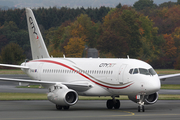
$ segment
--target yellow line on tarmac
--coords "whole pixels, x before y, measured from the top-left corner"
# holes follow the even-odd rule
[[[123,111],[119,110],[118,111],[126,113],[129,113],[126,115],[110,115],[113,116],[134,116],[135,114],[135,113],[127,111]]]

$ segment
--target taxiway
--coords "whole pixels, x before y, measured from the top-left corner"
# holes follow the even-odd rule
[[[152,105],[149,105],[145,106],[145,112],[139,112],[137,111],[137,107],[138,105],[129,100],[121,100],[121,105],[120,109],[116,110],[108,110],[106,107],[106,101],[104,100],[79,100],[77,104],[73,106],[71,106],[69,110],[65,111],[65,110],[60,111],[56,110],[55,105],[52,103],[46,100],[42,101],[0,101],[0,120],[52,120],[67,119],[80,120],[78,119],[89,120],[96,119],[101,120],[124,119],[131,120],[131,119],[135,120],[144,119],[149,120],[157,120],[161,119],[166,120],[172,119],[170,120],[179,120],[180,116],[180,100],[159,100],[156,104]],[[19,84],[15,82],[2,82],[1,80],[0,85],[0,92],[18,92],[35,93],[33,92],[40,93],[46,93],[48,89],[35,89],[15,88]],[[180,84],[180,77],[177,77],[172,79],[168,79],[165,81],[161,83],[163,84]],[[180,94],[179,90],[160,90],[159,93],[162,94]],[[10,77],[14,78],[31,79],[25,75],[0,75],[0,77]]]
[[[161,100],[156,103],[156,104],[149,106],[145,106],[146,111],[144,112],[137,112],[137,104],[134,103],[128,100],[122,100],[121,103],[121,108],[118,110],[108,110],[105,105],[106,101],[104,100],[80,100],[77,104],[73,106],[68,110],[67,111],[63,110],[60,111],[56,110],[54,104],[53,104],[48,101],[0,101],[0,119],[3,120],[54,120],[65,119],[80,120],[78,119],[89,120],[95,119],[102,120],[112,120],[118,119],[137,120],[141,119],[152,120],[161,120],[159,119],[168,120],[179,120],[180,116],[180,100]]]

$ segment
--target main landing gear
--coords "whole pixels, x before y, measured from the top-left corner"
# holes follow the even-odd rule
[[[144,104],[143,99],[144,101],[144,96],[146,95],[138,95],[137,94],[136,99],[139,100],[138,104],[139,104],[138,108],[138,112],[142,112],[140,111],[145,112]]]
[[[114,109],[112,108],[116,109],[119,109],[120,107],[120,101],[116,99],[113,97],[112,98],[114,99],[111,99],[107,100],[107,101],[106,105],[108,109]]]
[[[56,105],[56,109],[59,110],[65,109],[63,110],[68,110],[70,106],[64,106]]]

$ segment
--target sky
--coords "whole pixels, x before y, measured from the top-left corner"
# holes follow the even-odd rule
[[[120,3],[123,5],[128,5],[132,6],[137,0],[0,0],[0,6],[16,7],[20,8],[29,7],[33,8],[42,7],[51,7],[55,6],[60,7],[65,6],[73,8],[79,7],[83,7],[82,6],[86,8],[87,7],[98,7],[103,6],[114,7]],[[154,0],[155,5],[156,4],[160,4],[164,2],[172,1],[173,2],[177,2],[177,0]]]

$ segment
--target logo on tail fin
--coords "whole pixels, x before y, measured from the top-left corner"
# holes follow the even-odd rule
[[[36,29],[34,25],[33,20],[30,16],[29,18],[29,21],[32,27],[31,27],[33,30],[33,35],[34,33],[37,37],[35,38],[38,39],[39,38],[36,32]]]

